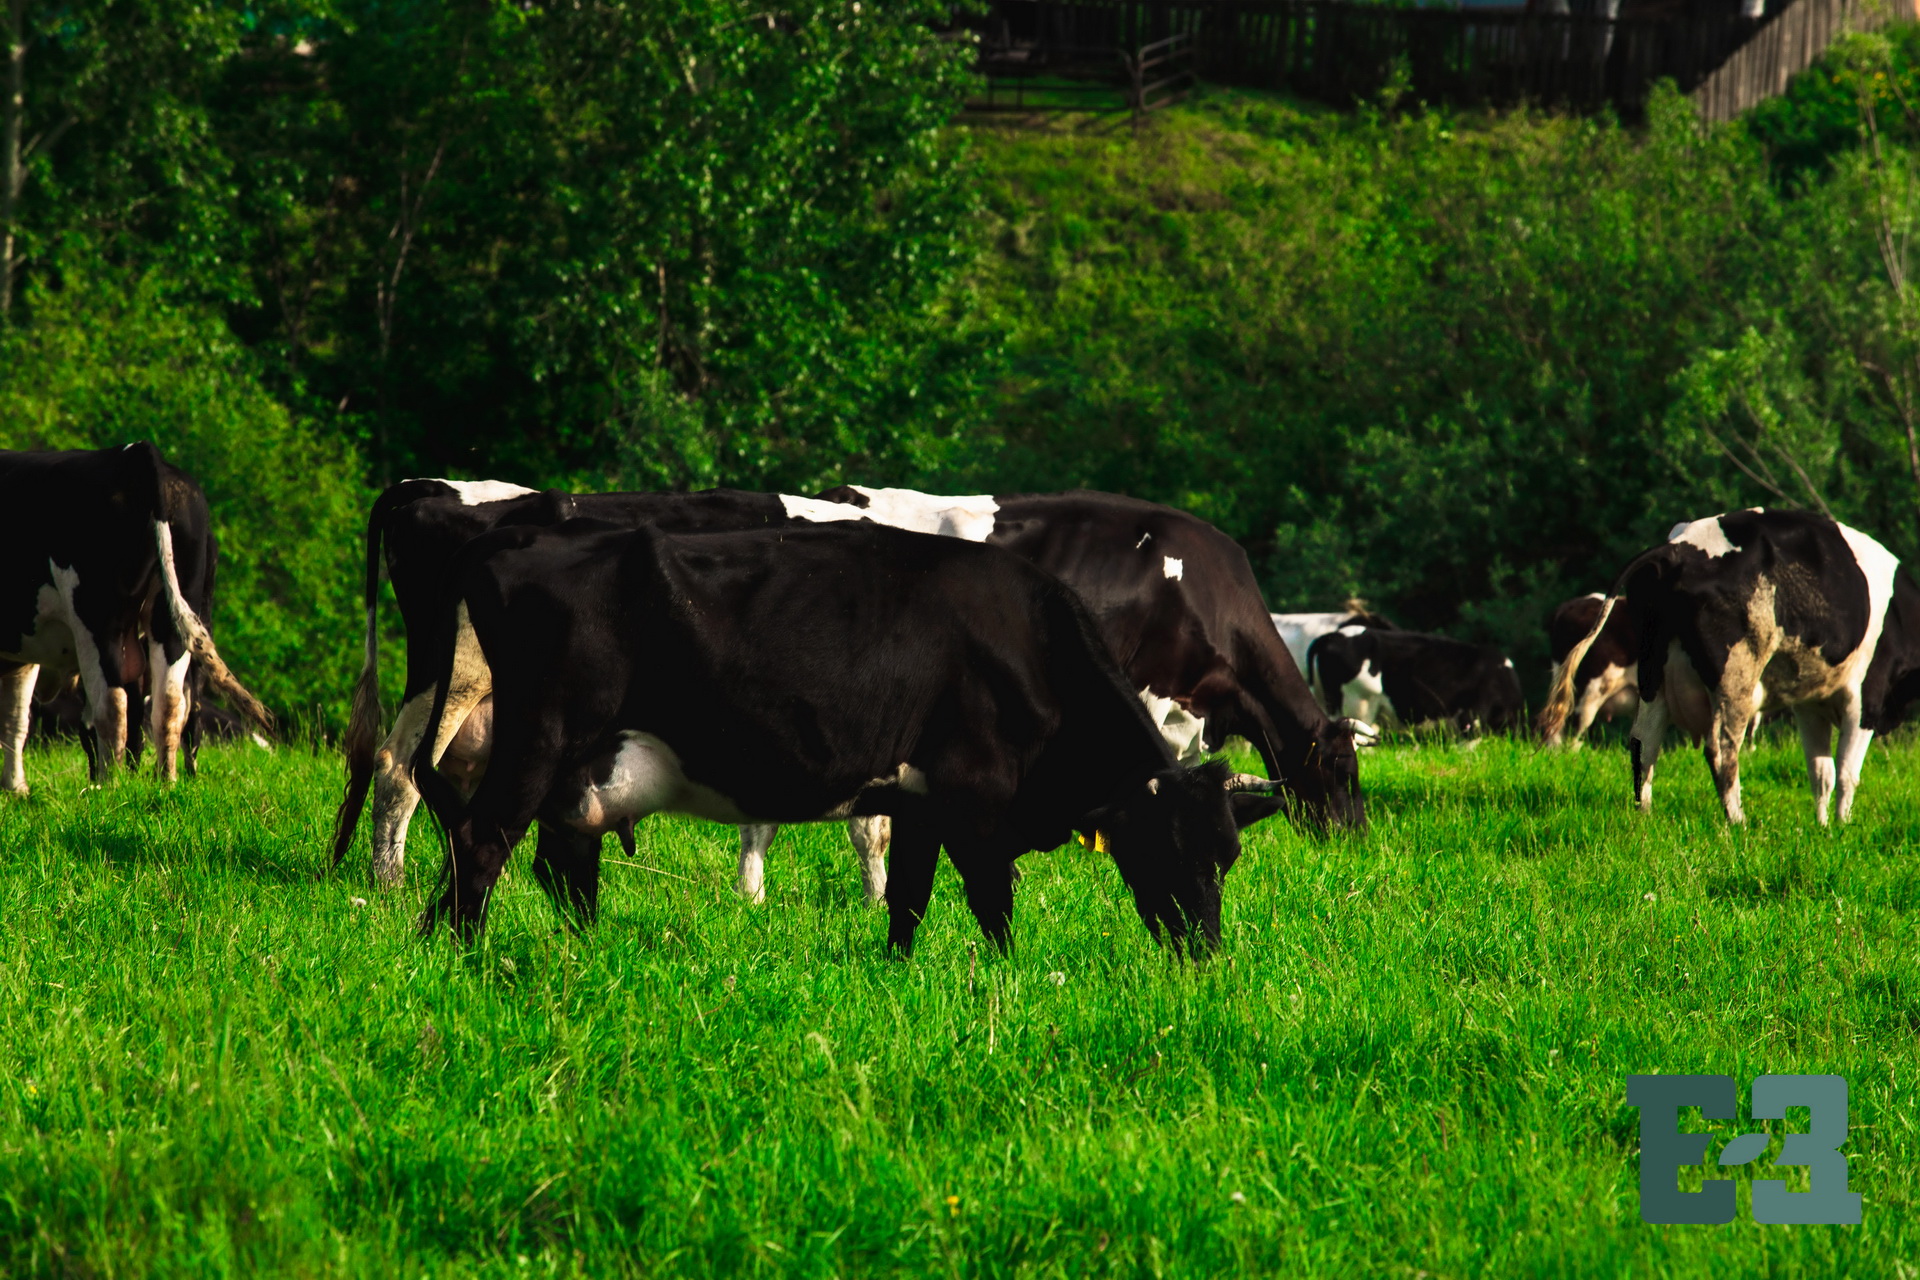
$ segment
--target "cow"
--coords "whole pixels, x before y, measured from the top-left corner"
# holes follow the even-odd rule
[[[1572,745],[1578,748],[1595,719],[1633,714],[1640,704],[1637,681],[1639,637],[1630,613],[1615,609],[1587,651],[1573,680],[1575,694]],[[1554,610],[1548,625],[1550,654],[1554,663],[1549,686],[1558,684],[1562,665],[1576,644],[1592,630],[1605,604],[1605,594],[1596,592],[1565,601]],[[1546,745],[1561,745],[1564,726],[1548,727],[1544,711],[1539,725]]]
[[[625,493],[578,495],[492,480],[472,481],[419,478],[399,481],[377,497],[368,519],[364,577],[365,653],[343,742],[348,784],[335,819],[332,866],[337,868],[349,845],[370,788],[373,796],[372,871],[377,883],[392,886],[403,878],[406,833],[419,798],[411,779],[411,761],[436,693],[422,646],[445,596],[448,566],[467,541],[494,528],[551,526],[572,518],[595,519],[628,528],[647,523],[680,532],[786,524],[788,518],[778,496],[725,489],[689,493]],[[377,611],[381,565],[385,564],[406,635],[406,672],[402,704],[385,742],[380,741]],[[489,689],[482,682],[453,689],[441,720],[442,738],[435,746],[436,759],[454,745],[456,760],[484,752]]]
[[[997,548],[861,522],[691,535],[576,521],[550,528],[502,528],[477,538],[456,556],[433,642],[434,705],[412,763],[422,796],[448,835],[440,892],[421,923],[428,934],[444,921],[468,939],[482,927],[489,893],[515,843],[538,823],[533,873],[565,918],[585,923],[596,916],[601,841],[654,811],[676,811],[731,824],[774,824],[884,813],[892,823],[888,945],[910,955],[942,847],[957,870],[982,933],[1000,949],[1010,945],[1013,859],[1089,832],[1111,853],[1149,931],[1183,948],[1218,944],[1221,879],[1239,855],[1238,828],[1283,806],[1261,780],[1236,780],[1220,762],[1183,767],[1112,657],[1086,605],[1056,578]],[[485,666],[493,698],[488,757],[480,774],[451,779],[435,768],[433,747],[451,690],[472,677],[462,667]]]
[[[1638,632],[1638,678],[1642,702],[1629,737],[1635,800],[1643,812],[1651,810],[1653,772],[1670,726],[1705,744],[1704,753],[1729,823],[1744,822],[1738,768],[1738,751],[1752,718],[1767,708],[1791,709],[1800,730],[1817,819],[1824,826],[1837,783],[1839,819],[1847,822],[1872,734],[1898,726],[1920,689],[1920,592],[1892,554],[1869,536],[1813,512],[1754,508],[1675,524],[1665,543],[1640,554],[1621,571],[1596,620],[1564,661],[1541,721],[1544,729],[1558,728],[1572,707],[1574,674],[1615,613],[1625,610]]]
[[[1511,661],[1494,648],[1427,633],[1348,626],[1315,640],[1308,651],[1308,668],[1330,713],[1409,727],[1436,721],[1451,722],[1463,735],[1507,731],[1520,723],[1523,715],[1521,690]]]
[[[369,519],[366,578],[367,652],[346,740],[349,782],[335,827],[333,865],[343,858],[369,784],[374,788],[373,868],[377,881],[392,884],[402,876],[405,833],[416,799],[408,768],[433,692],[416,646],[420,619],[433,605],[454,549],[486,528],[553,524],[569,515],[682,532],[859,521],[974,541],[993,540],[1053,571],[1090,601],[1111,646],[1140,685],[1140,695],[1184,760],[1191,763],[1230,733],[1243,733],[1263,753],[1271,777],[1284,778],[1308,822],[1365,822],[1349,727],[1328,721],[1287,665],[1269,627],[1253,627],[1250,609],[1265,613],[1243,551],[1210,526],[1172,509],[1101,494],[933,497],[910,491],[843,487],[815,498],[718,490],[694,494],[565,495],[496,482],[411,480],[383,493]],[[375,616],[381,541],[409,640],[406,694],[401,712],[384,746],[375,744],[379,718]],[[848,823],[869,901],[884,898],[888,821],[884,815],[860,816]],[[483,749],[484,720],[464,729],[468,712],[485,704],[486,689],[475,686],[454,691],[435,751],[463,757]],[[776,830],[763,825],[743,828],[738,888],[752,902],[764,898],[764,857]],[[1146,549],[1154,536],[1186,559]]]
[[[214,550],[203,497],[188,476],[167,464],[153,444],[140,443],[98,451],[0,452],[0,533],[8,552],[0,573],[0,789],[25,795],[24,746],[35,688],[49,697],[78,683],[97,749],[90,753],[90,779],[103,784],[127,752],[131,700],[145,680],[152,695],[159,774],[170,781],[176,774],[190,697],[189,666],[199,664],[202,679],[269,732],[273,718],[227,668],[204,621],[211,597]]]
[[[1385,630],[1398,629],[1391,620],[1366,608],[1365,602],[1350,598],[1342,611],[1325,613],[1271,614],[1270,619],[1304,679],[1307,674],[1307,652],[1314,640],[1348,626],[1359,626]]]

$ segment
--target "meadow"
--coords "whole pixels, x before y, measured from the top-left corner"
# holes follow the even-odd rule
[[[603,922],[587,935],[566,934],[524,872],[510,871],[483,942],[470,950],[412,930],[438,856],[431,825],[415,823],[407,889],[383,897],[357,868],[317,880],[340,772],[335,757],[294,748],[210,747],[198,779],[165,791],[143,777],[88,791],[77,747],[31,755],[32,798],[0,802],[0,1269],[8,1275],[1406,1275],[1912,1275],[1920,1257],[1920,1145],[1909,1095],[1920,1076],[1920,973],[1915,964],[1920,746],[1875,745],[1855,824],[1841,832],[1814,827],[1796,748],[1783,734],[1745,764],[1749,827],[1727,830],[1697,752],[1668,755],[1651,818],[1629,811],[1620,749],[1545,754],[1526,744],[1385,746],[1365,760],[1371,832],[1317,841],[1272,821],[1254,829],[1227,884],[1224,947],[1205,963],[1175,962],[1149,942],[1106,859],[1073,846],[1023,859],[1012,957],[989,953],[944,868],[915,959],[892,961],[837,828],[788,829],[773,848],[763,908],[734,899],[732,830],[668,818],[642,824],[637,859],[607,865]],[[1851,1187],[1865,1196],[1862,1226],[1758,1226],[1742,1218],[1727,1227],[1648,1227],[1637,1216],[1637,1112],[1624,1104],[1628,1073],[1734,1074],[1805,1072],[1843,1074],[1851,1083]],[[1694,1120],[1721,1144],[1751,1122]]]

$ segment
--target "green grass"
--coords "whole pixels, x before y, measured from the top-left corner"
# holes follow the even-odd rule
[[[588,937],[565,935],[525,875],[510,875],[480,948],[412,936],[434,850],[427,823],[416,823],[411,887],[384,898],[353,875],[315,882],[338,777],[329,757],[211,749],[201,779],[164,792],[141,778],[85,792],[77,748],[31,757],[34,797],[0,805],[0,1272],[28,1274],[909,1275],[1894,1275],[1920,1257],[1912,1087],[1920,1077],[1915,835],[1920,749],[1875,747],[1856,824],[1840,834],[1815,829],[1793,749],[1770,742],[1746,765],[1749,828],[1726,830],[1696,752],[1670,754],[1651,819],[1625,809],[1626,767],[1617,748],[1570,755],[1492,744],[1379,750],[1365,764],[1375,826],[1368,837],[1317,842],[1265,823],[1229,880],[1223,953],[1198,966],[1171,962],[1149,943],[1106,860],[1073,848],[1024,859],[1012,959],[988,955],[946,871],[912,963],[883,959],[881,915],[863,905],[843,836],[830,827],[782,833],[762,909],[731,897],[732,831],[662,818],[642,826],[638,867],[609,866],[603,923]],[[1636,1112],[1624,1106],[1624,1076],[1651,1070],[1754,1074],[1837,1071],[1852,1085],[1852,1186],[1866,1197],[1862,1227],[1648,1227],[1637,1219]],[[1754,1126],[1716,1120],[1722,1140]]]

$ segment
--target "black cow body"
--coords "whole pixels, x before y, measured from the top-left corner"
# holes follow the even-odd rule
[[[1666,543],[1641,554],[1622,571],[1596,625],[1567,658],[1577,667],[1614,613],[1626,611],[1639,633],[1638,674],[1642,703],[1630,736],[1636,802],[1650,811],[1653,771],[1670,725],[1705,743],[1705,753],[1730,823],[1743,821],[1737,754],[1751,720],[1765,709],[1791,709],[1799,725],[1818,819],[1824,825],[1837,781],[1840,820],[1847,821],[1872,733],[1897,726],[1920,689],[1920,591],[1886,548],[1867,536],[1814,513],[1754,509],[1677,524]],[[1572,702],[1572,675],[1565,663],[1542,720],[1547,729],[1563,720]]]
[[[144,683],[151,691],[158,762],[163,778],[175,776],[193,686],[206,679],[267,728],[271,719],[224,665],[204,622],[211,600],[214,548],[204,497],[186,474],[166,464],[154,447],[145,443],[98,451],[0,452],[0,527],[9,553],[0,574],[0,744],[5,750],[4,788],[27,791],[21,756],[34,691],[47,698],[79,683],[94,741],[91,776],[102,782],[127,752],[130,712]]]
[[[444,919],[468,935],[481,925],[487,896],[514,843],[538,821],[535,875],[564,910],[593,917],[602,837],[654,811],[675,810],[722,822],[772,824],[874,814],[893,821],[890,944],[910,951],[942,846],[964,880],[970,906],[988,937],[1003,946],[1010,936],[1012,859],[1098,829],[1153,932],[1218,940],[1220,878],[1238,855],[1237,825],[1280,803],[1252,793],[1230,794],[1224,768],[1182,769],[1112,659],[1081,602],[1054,578],[999,550],[862,523],[690,535],[576,522],[549,529],[501,529],[475,540],[455,559],[454,604],[437,627],[433,681],[442,689],[413,763],[424,797],[450,834],[444,888],[425,925]],[[463,661],[489,667],[493,701],[490,758],[468,797],[433,767],[430,741]],[[475,635],[477,654],[458,652],[463,628]]]
[[[1511,662],[1496,649],[1427,633],[1348,627],[1317,639],[1309,649],[1308,667],[1329,710],[1353,700],[1356,689],[1379,694],[1375,713],[1383,723],[1412,727],[1429,722],[1449,722],[1464,734],[1505,731],[1519,724],[1523,711],[1521,690]]]
[[[447,574],[457,552],[472,538],[498,527],[547,527],[578,516],[624,527],[651,525],[678,532],[759,527],[786,522],[778,496],[720,489],[696,493],[628,493],[573,495],[558,491],[538,491],[503,482],[412,479],[392,485],[377,498],[369,518],[365,569],[366,652],[344,745],[348,768],[348,787],[336,819],[333,862],[337,866],[348,847],[370,786],[373,792],[372,869],[379,883],[395,884],[403,877],[406,832],[419,797],[411,781],[411,762],[434,698],[433,665],[424,648],[448,596]],[[379,719],[376,613],[382,552],[405,629],[407,666],[402,707],[385,742],[378,741]],[[489,687],[482,679],[452,689],[435,750],[436,762],[451,748],[469,764],[485,752]]]
[[[1573,745],[1578,746],[1596,719],[1634,714],[1639,706],[1638,667],[1640,638],[1631,612],[1616,609],[1597,633],[1573,677]],[[1566,601],[1556,608],[1549,622],[1550,654],[1554,665],[1549,685],[1558,684],[1566,656],[1598,625],[1607,597],[1597,592]],[[1544,736],[1548,745],[1560,745],[1564,725],[1549,729]]]

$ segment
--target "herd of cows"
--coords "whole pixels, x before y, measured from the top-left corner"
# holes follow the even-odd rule
[[[344,741],[348,779],[332,837],[337,867],[369,807],[374,878],[399,882],[409,819],[423,800],[448,836],[439,888],[422,925],[474,936],[512,848],[537,828],[531,870],[565,918],[584,924],[596,915],[601,843],[610,832],[631,850],[636,820],[667,810],[740,827],[739,892],[760,899],[768,848],[780,823],[846,820],[870,900],[887,903],[890,946],[909,954],[943,849],[987,938],[1008,943],[1017,857],[1080,838],[1111,855],[1149,931],[1184,949],[1218,942],[1222,885],[1247,825],[1280,812],[1313,829],[1365,827],[1359,753],[1384,727],[1447,723],[1466,736],[1526,729],[1518,675],[1498,650],[1399,628],[1355,603],[1338,614],[1268,614],[1244,550],[1196,516],[1131,498],[1095,492],[952,497],[846,485],[810,498],[745,491],[580,495],[508,484],[419,479],[392,485],[372,506],[365,556],[366,654]],[[1701,741],[1729,820],[1742,822],[1738,753],[1762,713],[1796,716],[1820,823],[1835,796],[1846,821],[1872,734],[1897,726],[1920,691],[1920,588],[1873,539],[1812,512],[1750,510],[1685,522],[1623,569],[1610,592],[1567,602],[1549,624],[1555,676],[1536,728],[1549,743],[1629,711],[1634,798],[1650,809],[1653,768],[1671,727]],[[209,632],[216,553],[205,495],[150,444],[94,452],[0,453],[0,747],[4,789],[23,794],[31,702],[76,695],[94,782],[140,751],[142,711],[161,778],[191,771],[209,694],[267,732],[272,718],[224,664]],[[376,612],[383,569],[406,630],[405,697],[382,737]],[[1252,744],[1267,777],[1236,773],[1210,758],[1232,736]]]

